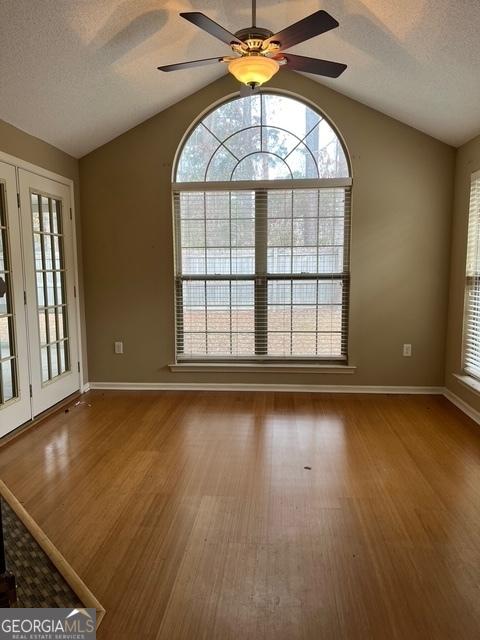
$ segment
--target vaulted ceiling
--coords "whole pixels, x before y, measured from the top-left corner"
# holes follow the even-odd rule
[[[168,74],[155,70],[161,64],[228,54],[228,47],[177,16],[180,11],[202,11],[233,32],[250,24],[250,0],[1,0],[0,5],[0,118],[78,157],[83,155],[226,73],[226,68],[221,64]],[[472,0],[259,0],[257,24],[275,31],[321,8],[327,10],[340,22],[340,28],[296,46],[291,52],[348,63],[348,70],[337,80],[309,77],[457,147],[480,132],[480,2]]]

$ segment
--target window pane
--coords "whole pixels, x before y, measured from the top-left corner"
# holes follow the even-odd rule
[[[292,221],[287,219],[268,219],[268,246],[286,246],[288,247],[292,245]]]
[[[253,246],[246,249],[240,249],[232,248],[231,254],[232,264],[232,274],[241,274],[245,275],[254,274],[255,270],[255,249]]]
[[[262,151],[274,153],[278,155],[282,158],[285,158],[301,141],[300,139],[287,131],[278,128],[265,126],[263,129],[262,134]]]
[[[206,356],[206,333],[189,333],[185,332],[184,339],[184,343],[183,354],[190,356]]]
[[[254,220],[238,220],[232,221],[231,228],[231,242],[232,246],[245,247],[254,246],[255,242],[255,227]]]
[[[182,264],[182,272],[189,275],[198,274],[206,274],[206,253],[204,249],[184,249],[182,252],[181,266]]]
[[[291,355],[296,356],[310,356],[316,353],[316,337],[315,333],[293,333],[292,338],[292,350]]]
[[[231,273],[230,256],[230,249],[225,249],[217,248],[215,249],[207,249],[206,255],[207,267],[207,274],[227,274]]]
[[[201,247],[205,246],[205,222],[202,220],[187,220],[182,220],[182,246],[187,247]]]
[[[203,220],[205,215],[204,210],[205,206],[206,194],[197,192],[184,192],[179,194],[181,215],[181,220],[190,219],[196,219]]]
[[[208,219],[217,219],[228,220],[230,216],[230,194],[227,192],[207,192],[205,195],[205,217]]]
[[[292,267],[293,273],[303,274],[310,273],[318,273],[318,262],[317,247],[294,247],[293,250]]]
[[[292,308],[292,331],[316,331],[317,309],[315,303],[310,305],[297,305]],[[316,353],[313,350],[312,353]]]
[[[204,119],[204,123],[213,134],[223,141],[230,135],[241,129],[260,124],[260,113],[261,109],[260,100],[260,95],[236,99],[225,103],[213,111]]]
[[[230,180],[233,171],[237,163],[237,159],[223,147],[218,148],[212,158],[207,170],[206,181],[226,181]]]
[[[67,369],[66,358],[66,349],[67,343],[65,342],[61,342],[58,344],[59,366],[59,374],[60,374],[64,373]]]
[[[230,246],[230,224],[228,220],[206,220],[206,240],[207,246],[226,247]]]
[[[8,266],[6,260],[6,249],[4,249],[5,244],[4,235],[4,230],[0,228],[0,272],[5,272],[8,268]]]
[[[219,146],[219,142],[201,123],[192,133],[188,139],[182,151],[177,170],[177,181],[188,182],[204,181],[206,178],[206,173],[208,162],[211,157]]]
[[[268,248],[268,273],[292,273],[292,248]]]
[[[286,159],[291,172],[294,179],[318,179],[320,176],[315,158],[311,153],[306,145],[302,143],[295,149],[292,152]]]
[[[272,94],[266,94],[262,96],[263,98],[263,124],[282,128],[292,133],[301,139],[320,121],[320,116],[310,108],[303,103],[290,97]]]
[[[40,232],[40,224],[39,201],[39,195],[31,193],[31,197],[32,219],[33,228],[34,232]]]
[[[46,233],[51,233],[50,223],[49,200],[46,196],[40,196],[41,208],[41,218],[40,220],[41,230]]]
[[[0,316],[12,312],[13,310],[10,305],[11,291],[10,278],[10,274],[6,273],[0,273],[0,285],[1,289],[6,291],[4,295],[0,297]]]
[[[1,386],[2,392],[1,403],[5,403],[17,396],[16,385],[16,360],[12,359],[2,363],[0,366],[1,378]]]
[[[48,343],[47,334],[47,312],[43,310],[38,313],[39,330],[40,342],[41,345],[45,345]]]
[[[7,358],[13,355],[12,350],[13,345],[11,343],[11,316],[0,317],[0,359]]]
[[[268,329],[269,333],[276,332],[283,332],[287,331],[290,332],[292,327],[292,310],[290,305],[269,305],[268,310]]]
[[[48,360],[48,347],[42,347],[41,350],[41,370],[42,382],[47,382],[50,378]]]
[[[231,193],[231,213],[232,219],[245,218],[253,220],[255,219],[255,192],[251,191],[235,191]]]
[[[305,143],[312,153],[318,166],[319,177],[323,178],[336,177],[348,177],[349,173],[348,166],[343,148],[340,141],[331,126],[323,119],[312,133],[307,136]]]
[[[41,270],[43,265],[42,250],[42,236],[38,233],[34,233],[34,245],[35,267],[37,270]]]
[[[52,344],[50,348],[51,360],[51,377],[53,378],[59,375],[58,360],[58,351],[57,344]]]
[[[234,170],[232,177],[233,180],[267,180],[288,179],[292,177],[289,167],[284,160],[274,155],[263,152],[259,152],[254,155],[247,156],[241,160]]]
[[[261,131],[260,127],[253,127],[236,133],[226,140],[224,144],[238,160],[242,159],[249,154],[261,151]]]
[[[207,333],[207,349],[208,355],[216,355],[220,356],[225,355],[229,355],[231,352],[231,337],[229,333]]]

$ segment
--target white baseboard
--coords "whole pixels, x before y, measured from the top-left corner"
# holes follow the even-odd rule
[[[378,386],[346,385],[311,385],[289,384],[259,384],[239,383],[235,384],[197,383],[136,383],[114,382],[92,382],[88,384],[89,389],[106,390],[148,390],[165,391],[169,390],[182,391],[259,391],[292,392],[332,393],[367,394],[429,394],[442,395],[445,390],[441,387],[404,386]]]
[[[360,394],[395,394],[418,395],[442,395],[474,421],[480,425],[480,413],[459,397],[448,389],[443,387],[403,386],[328,385],[271,384],[257,384],[239,383],[235,384],[195,383],[137,383],[115,382],[92,382],[85,384],[82,388],[82,393],[92,390],[161,391],[259,391],[286,392],[335,393]]]
[[[480,424],[480,413],[463,400],[458,396],[448,389],[444,387],[443,395],[453,404],[478,424]]]

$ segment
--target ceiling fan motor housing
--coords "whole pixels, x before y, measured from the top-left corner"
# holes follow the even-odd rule
[[[247,50],[239,44],[232,43],[232,49],[237,52],[244,54],[242,55],[265,53],[273,51],[279,48],[279,44],[271,42],[266,46],[264,46],[264,42],[274,34],[269,29],[253,26],[237,31],[234,35],[240,40],[247,45],[248,49]]]

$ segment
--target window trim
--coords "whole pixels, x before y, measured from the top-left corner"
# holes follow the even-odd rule
[[[474,182],[478,181],[480,186],[480,168],[471,173],[469,184],[468,213],[466,244],[464,279],[464,292],[463,311],[462,334],[461,367],[461,372],[459,375],[455,374],[459,380],[479,393],[480,387],[480,374],[477,376],[466,368],[467,337],[467,326],[469,318],[468,309],[469,302],[468,299],[472,279],[476,277],[468,274],[468,266],[469,256],[468,252],[471,223],[471,207],[472,189]],[[480,211],[479,218],[476,242],[480,246]],[[470,385],[468,381],[472,381]]]
[[[297,374],[309,373],[322,374],[354,374],[356,371],[356,366],[345,363],[338,363],[320,362],[316,363],[288,362],[284,360],[280,362],[276,363],[270,361],[266,362],[242,362],[238,359],[232,360],[231,358],[224,362],[218,358],[212,361],[204,360],[198,360],[189,362],[185,361],[178,361],[169,365],[170,371],[178,373],[206,372],[211,373],[223,372],[250,373],[263,372]]]
[[[202,112],[185,133],[177,150],[172,169],[173,178],[171,184],[175,275],[174,280],[174,300],[175,363],[168,365],[171,371],[247,371],[251,372],[268,370],[277,372],[302,373],[314,371],[318,373],[355,373],[356,367],[349,364],[348,346],[349,342],[350,310],[350,294],[351,210],[352,187],[353,183],[351,159],[344,139],[337,127],[316,105],[307,99],[285,91],[267,89],[266,93],[283,96],[302,103],[319,115],[333,130],[343,150],[348,171],[348,177],[334,178],[314,178],[296,179],[209,181],[179,182],[175,181],[184,148],[194,130],[212,113],[223,105],[238,99],[240,95],[236,94],[219,100]],[[204,356],[188,357],[178,352],[178,326],[177,298],[183,280],[232,280],[232,274],[211,274],[179,276],[177,272],[177,255],[180,249],[178,244],[181,236],[176,231],[177,226],[175,201],[181,192],[252,191],[256,192],[261,190],[330,189],[343,188],[349,191],[350,205],[345,215],[344,236],[344,266],[347,262],[347,270],[337,274],[268,274],[267,280],[302,279],[331,280],[335,278],[347,283],[343,288],[342,299],[342,309],[346,307],[344,330],[341,337],[346,336],[347,352],[339,356],[269,356],[265,354],[249,356]],[[219,145],[210,158],[209,164],[215,154],[225,143],[219,140]],[[243,276],[236,274],[234,280],[240,280]],[[300,140],[291,152],[301,144],[305,140]],[[251,274],[242,278],[251,281]],[[235,131],[230,137],[239,132]]]
[[[352,177],[346,178],[299,179],[285,179],[270,181],[224,181],[190,182],[176,182],[172,183],[172,194],[183,191],[199,192],[214,191],[232,191],[243,190],[247,191],[266,190],[278,190],[313,189],[351,187],[353,183]]]

